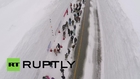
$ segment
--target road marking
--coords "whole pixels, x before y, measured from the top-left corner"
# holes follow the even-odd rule
[[[73,79],[76,79],[76,75],[78,64],[80,53],[82,42],[83,31],[84,27],[85,19],[85,15],[83,14],[84,19],[83,17],[82,29],[82,33],[80,39],[80,44],[78,52],[78,55],[76,61],[76,67],[75,67]],[[83,11],[85,12],[87,11]],[[85,13],[85,14],[86,14],[87,13]]]

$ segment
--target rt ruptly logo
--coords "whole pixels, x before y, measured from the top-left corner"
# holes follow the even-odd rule
[[[20,71],[20,58],[7,58],[7,71]]]

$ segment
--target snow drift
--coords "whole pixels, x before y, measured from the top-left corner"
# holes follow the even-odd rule
[[[103,56],[102,65],[102,79],[139,79],[140,77],[140,53],[139,55],[140,49],[140,40],[139,40],[137,35],[131,22],[122,9],[117,1],[118,0],[98,0],[98,7],[101,30],[102,44],[102,58]]]

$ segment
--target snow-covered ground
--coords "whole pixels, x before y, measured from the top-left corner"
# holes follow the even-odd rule
[[[70,3],[76,3],[77,0],[68,0],[70,1],[62,0],[34,0],[36,1],[31,0],[31,1],[26,0],[16,1],[18,0],[15,0],[11,1],[7,1],[9,2],[1,1],[3,3],[0,9],[1,13],[3,13],[4,14],[0,15],[5,20],[0,19],[2,23],[3,27],[0,27],[5,30],[0,30],[2,38],[1,45],[2,43],[1,47],[5,49],[0,50],[2,52],[3,52],[1,56],[0,73],[1,74],[0,79],[42,79],[43,76],[48,75],[48,76],[56,78],[61,79],[62,74],[60,70],[61,63],[57,64],[57,68],[53,68],[49,67],[36,69],[31,68],[31,69],[27,68],[23,69],[22,67],[22,63],[20,63],[21,67],[19,72],[7,72],[6,66],[6,62],[5,62],[8,57],[19,58],[20,58],[20,61],[26,60],[29,61],[35,61],[35,63],[38,63],[38,61],[63,61],[63,65],[68,66],[68,67],[69,68],[65,69],[64,68],[65,76],[67,79],[71,73],[70,72],[69,64],[65,60],[65,54],[68,53],[68,47],[71,51],[70,54],[67,60],[72,63],[74,61],[73,58],[73,51],[75,51],[71,48],[71,44],[69,47],[70,38],[67,33],[67,30],[66,33],[66,38],[64,41],[63,38],[62,25],[66,23],[66,21],[70,18],[74,19],[73,13],[70,13]],[[56,56],[54,52],[50,52],[50,49],[54,49],[59,42],[62,46],[61,53]],[[75,37],[77,38],[79,34],[79,30],[82,22],[74,24],[76,25]],[[69,11],[68,13],[69,14],[64,17],[63,16],[67,8],[68,8]],[[71,30],[73,30],[73,26],[69,26]],[[81,18],[83,15],[82,13]],[[60,33],[57,32],[61,31],[60,32]],[[84,7],[83,5],[82,8]]]
[[[139,23],[140,19],[140,7],[139,9],[140,5],[140,0],[128,0],[126,1],[122,0],[118,0],[118,1],[120,5],[118,6],[121,6],[122,9],[126,15],[130,20],[132,23],[134,29],[136,33],[139,37],[140,40],[140,26],[139,28],[140,22]]]
[[[56,40],[58,34],[59,36],[58,30],[62,28],[60,27],[65,21],[66,20],[63,16],[66,9],[69,8],[70,2],[74,1],[72,0],[67,1],[65,0],[29,0],[31,1],[25,0],[7,0],[7,2],[3,0],[1,0],[0,15],[0,29],[1,27],[0,34],[0,38],[1,36],[0,43],[0,47],[3,49],[0,49],[1,54],[0,57],[0,63],[1,61],[0,68],[0,75],[1,73],[0,79],[38,79],[42,78],[42,74],[47,75],[47,73],[42,73],[42,69],[22,69],[21,67],[21,71],[19,72],[7,72],[6,67],[6,59],[9,57],[17,57],[21,59],[21,61],[26,60],[34,61],[38,62],[37,61],[45,60],[48,55],[49,51],[49,48],[53,45],[54,41],[57,41],[62,42],[64,41]],[[64,55],[60,55],[63,57],[58,57],[63,59]],[[46,70],[47,72],[51,72],[47,70]],[[50,20],[51,18],[51,22],[50,24]],[[57,60],[57,57],[54,56],[56,58]],[[53,29],[53,34],[52,32]],[[45,72],[45,69],[43,69],[44,70]],[[52,29],[51,27],[52,25]],[[22,66],[22,62],[21,65]]]
[[[130,0],[125,1],[123,0],[119,0],[119,2],[116,0],[98,0],[99,19],[100,19],[102,43],[102,79],[140,79],[140,42],[139,37],[138,37],[140,33],[139,34],[138,29],[140,29],[138,21],[140,19],[137,12],[139,8],[138,6],[134,4],[135,0],[132,1],[132,4]],[[134,6],[137,6],[137,7],[134,8]],[[140,4],[139,2],[138,4]],[[121,3],[121,7],[120,5]],[[130,12],[132,13],[129,13]],[[136,17],[138,18],[135,18]]]
[[[63,17],[64,13],[67,8],[69,9],[70,2],[76,3],[76,0],[0,0],[0,49],[0,79],[41,79],[43,75],[47,75],[52,76],[60,79],[62,75],[60,71],[60,63],[57,69],[55,69],[48,67],[44,69],[27,69],[29,68],[23,69],[19,72],[7,72],[6,67],[6,59],[9,57],[17,57],[21,59],[21,61],[24,60],[36,61],[51,60],[63,61],[65,66],[69,66],[65,60],[65,53],[67,53],[67,48],[69,48],[68,44],[70,38],[66,34],[66,39],[62,41],[62,33],[61,26],[67,21],[69,17],[73,18],[73,14],[69,12],[69,16]],[[139,21],[140,19],[140,11],[139,7],[140,1],[136,0],[133,1],[129,0],[125,1],[121,0],[115,1],[117,0],[98,0],[97,2],[101,29],[102,49],[102,68],[101,72],[102,76],[101,79],[140,79],[140,53],[139,55],[140,49],[140,31],[139,33],[140,27],[139,28],[140,23]],[[88,73],[94,66],[92,59],[92,53],[94,46],[93,47],[94,41],[93,42],[94,35],[94,31],[91,29],[95,29],[93,19],[94,17],[91,12],[89,22],[90,22],[89,33],[87,52],[84,71],[83,79],[93,79],[92,72]],[[61,53],[57,56],[53,53],[48,50],[54,49],[58,42],[63,46]],[[73,52],[71,48],[71,53],[68,59],[71,63],[73,60]],[[65,75],[67,79],[70,74],[69,69],[65,69]],[[76,29],[76,37],[78,36],[80,27],[79,23],[75,25],[79,28]],[[93,4],[90,9],[93,13]],[[59,29],[61,33],[58,33]]]

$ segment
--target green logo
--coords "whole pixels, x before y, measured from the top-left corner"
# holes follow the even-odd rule
[[[7,71],[20,71],[20,58],[7,58]]]

